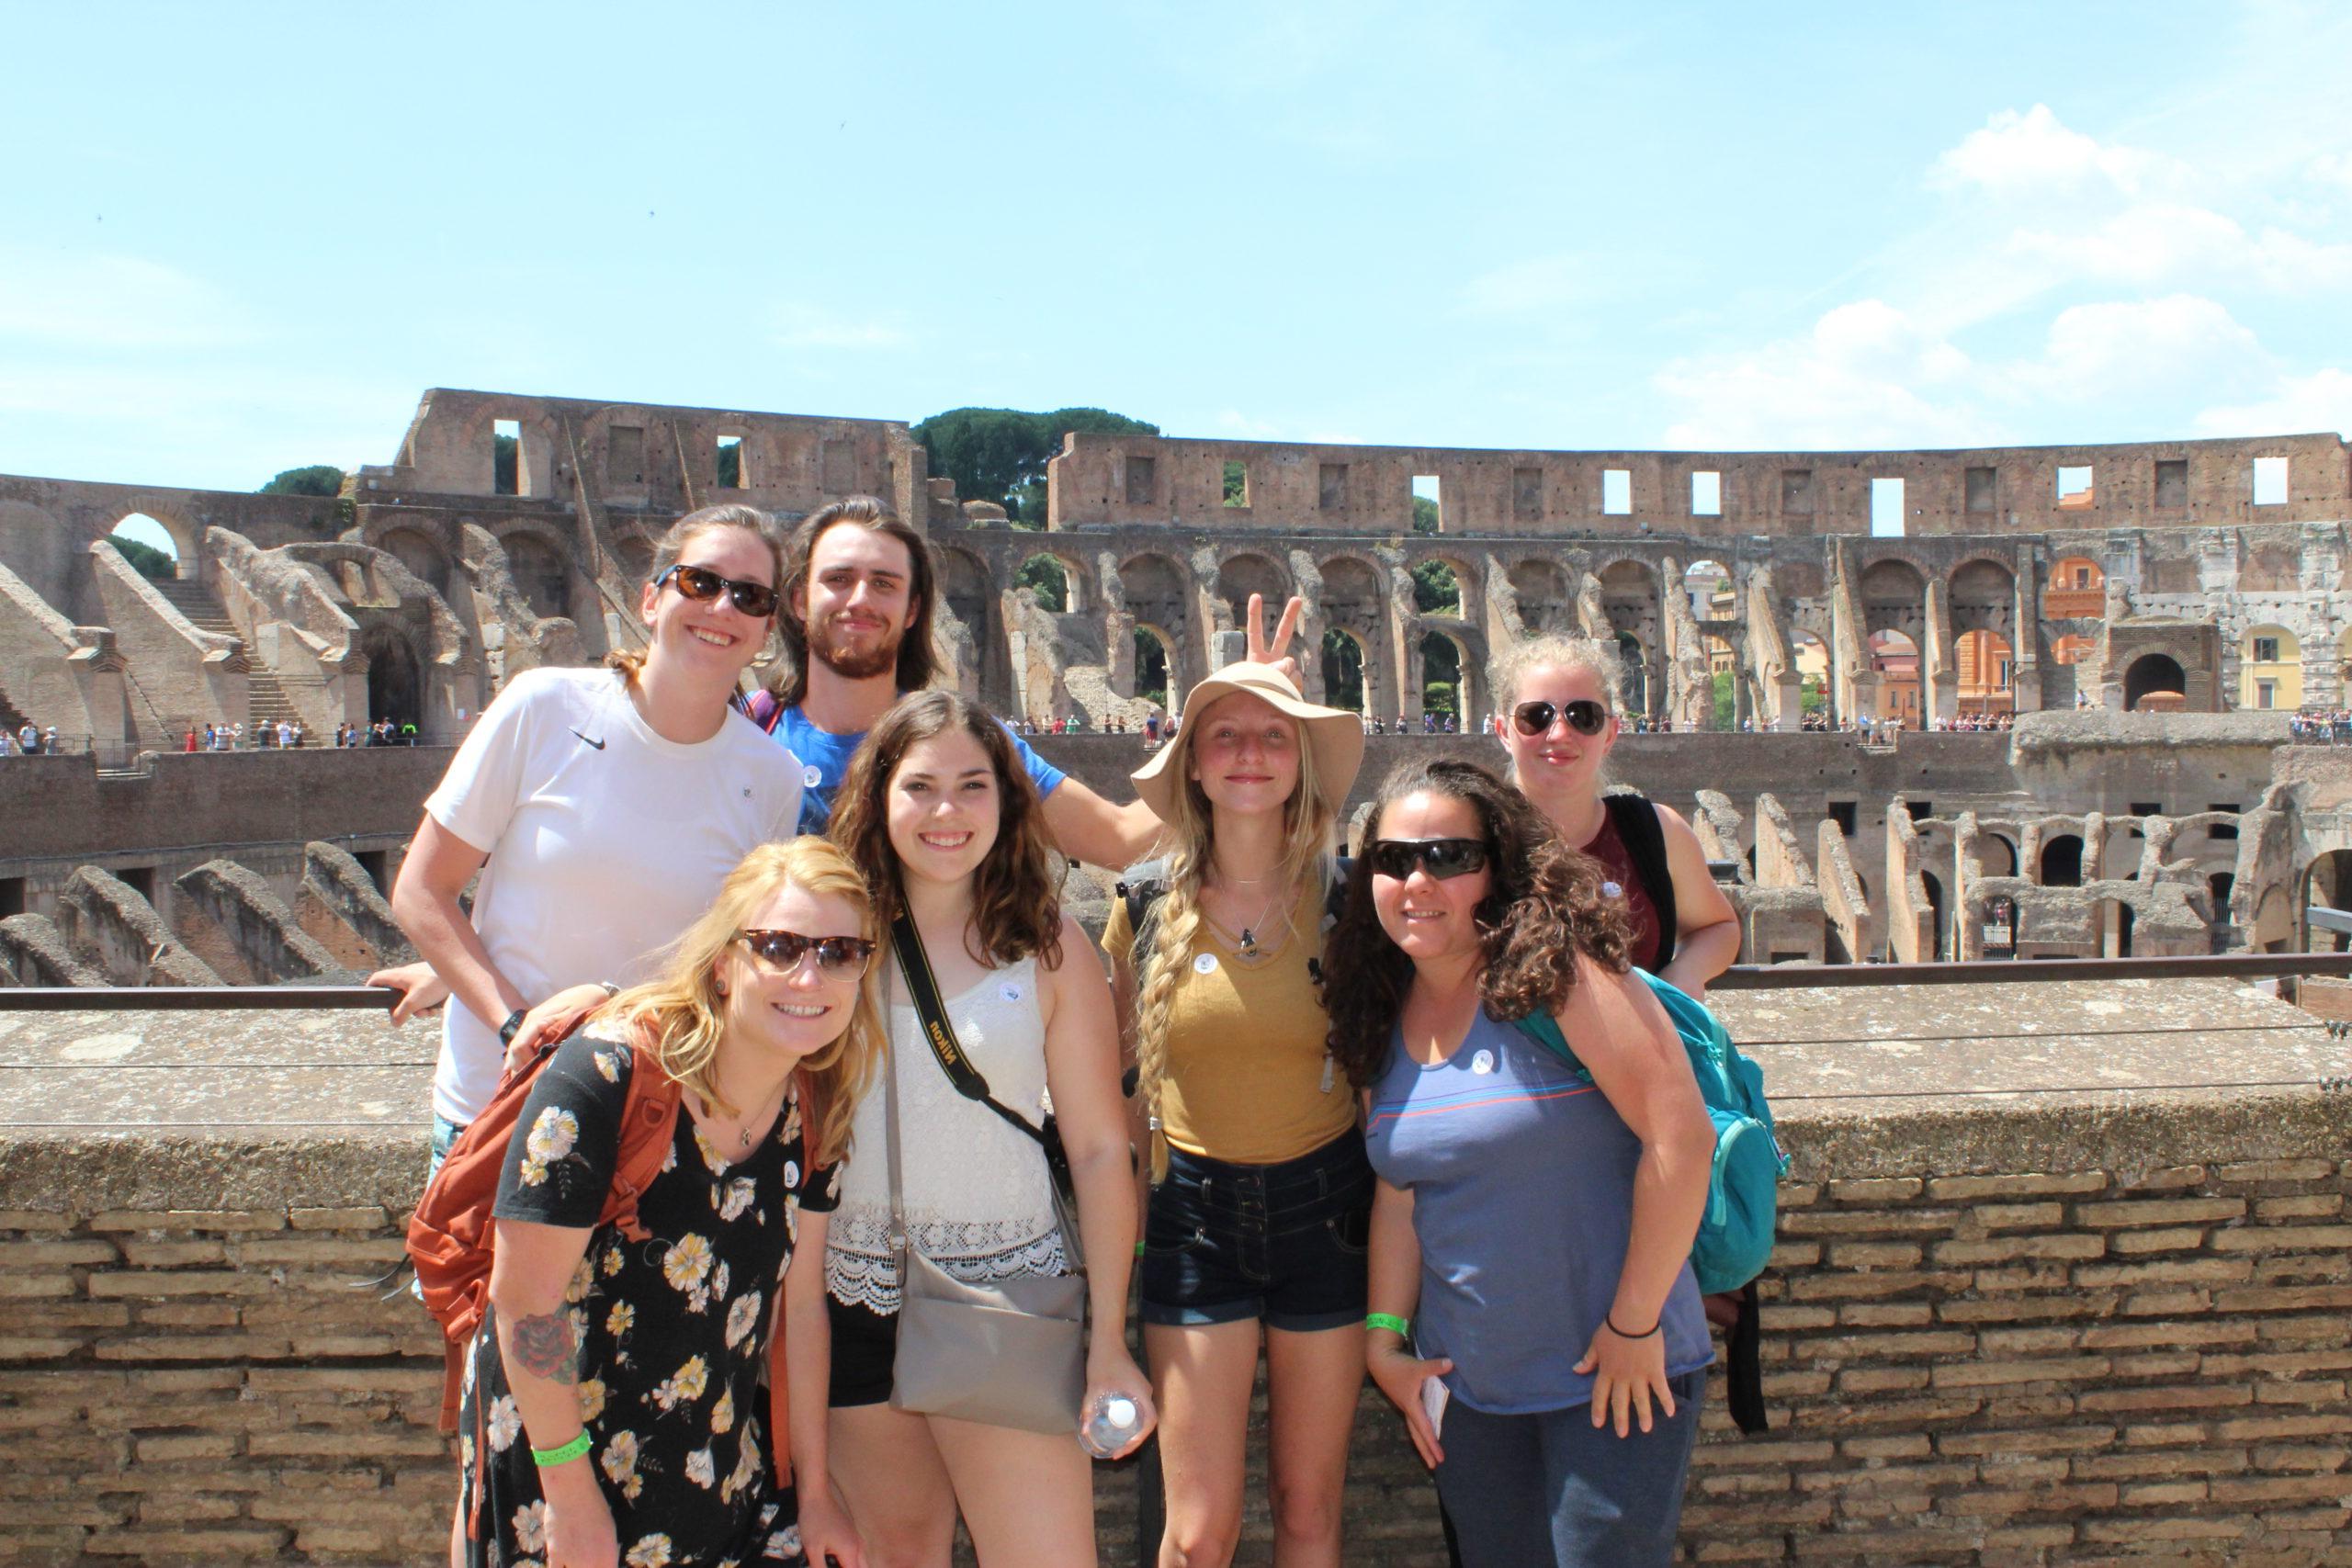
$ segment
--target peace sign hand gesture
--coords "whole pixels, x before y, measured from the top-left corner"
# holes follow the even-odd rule
[[[1304,599],[1295,595],[1288,600],[1270,639],[1263,630],[1263,595],[1252,592],[1247,605],[1248,660],[1252,662],[1271,665],[1286,677],[1295,690],[1304,691],[1303,675],[1297,660],[1284,651],[1297,628],[1304,613]]]

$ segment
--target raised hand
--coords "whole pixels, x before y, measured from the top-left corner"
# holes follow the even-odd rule
[[[1299,661],[1285,651],[1304,615],[1304,599],[1295,595],[1289,599],[1270,638],[1263,630],[1263,595],[1253,592],[1249,598],[1247,611],[1248,658],[1251,662],[1272,665],[1303,693],[1304,685]]]

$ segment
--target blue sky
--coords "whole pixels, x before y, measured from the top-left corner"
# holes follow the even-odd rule
[[[1103,405],[1189,435],[1560,448],[1953,446],[2352,428],[2352,7],[2335,5],[1641,6],[1207,4],[1069,6],[137,6],[5,2],[14,71],[0,131],[0,471],[245,489],[294,464],[386,462],[427,385],[912,420],[959,404]]]

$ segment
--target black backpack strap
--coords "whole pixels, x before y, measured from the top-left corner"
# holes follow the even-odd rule
[[[1660,931],[1659,942],[1653,973],[1662,970],[1673,959],[1677,945],[1677,909],[1671,873],[1668,860],[1663,829],[1654,804],[1637,792],[1623,791],[1603,795],[1603,801],[1643,889],[1657,911]]]
[[[1725,1384],[1729,1411],[1738,1430],[1747,1435],[1761,1434],[1770,1428],[1761,1383],[1760,1349],[1760,1303],[1757,1283],[1752,1280],[1737,1292],[1738,1316],[1726,1337]]]
[[[932,1054],[959,1095],[980,1102],[1040,1145],[1056,1186],[1067,1199],[1073,1190],[1068,1159],[1054,1119],[1048,1115],[1042,1129],[992,1097],[986,1080],[964,1053],[948,1019],[920,935],[910,917],[901,913],[892,924],[892,944]]]

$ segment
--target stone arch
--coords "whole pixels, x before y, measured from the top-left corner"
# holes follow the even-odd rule
[[[449,557],[438,539],[417,528],[394,525],[382,531],[373,542],[374,546],[396,557],[411,572],[432,586],[446,600],[450,592],[451,570]]]
[[[1898,627],[1889,627],[1871,632],[1866,644],[1872,671],[1876,676],[1880,705],[1876,718],[1898,720],[1907,728],[1923,728],[1920,645],[1917,638]]]
[[[1805,719],[1834,724],[1837,720],[1834,682],[1831,678],[1832,661],[1826,638],[1804,626],[1792,627],[1789,639],[1789,650],[1800,685],[1800,711]]]
[[[2142,655],[2131,664],[2124,675],[2124,705],[2126,711],[2179,711],[2185,705],[2186,673],[2179,662],[2170,656],[2157,651]]]
[[[1231,629],[1241,629],[1247,626],[1248,601],[1252,592],[1262,597],[1270,622],[1295,590],[1289,573],[1269,555],[1244,547],[1226,556],[1220,562],[1216,585],[1216,600],[1229,611]]]
[[[157,518],[142,512],[128,513],[113,525],[107,537],[119,546],[127,542],[159,550],[172,559],[174,578],[192,575],[193,558],[181,551],[178,536]]]
[[[1119,570],[1127,610],[1137,625],[1153,628],[1168,645],[1171,659],[1186,623],[1186,573],[1169,557],[1157,553],[1143,553],[1123,561]]]
[[[1980,838],[1980,856],[1986,863],[1985,876],[2015,877],[2019,874],[2020,863],[2017,845],[2006,833],[1987,832]]]
[[[1924,637],[1927,577],[1913,562],[1897,556],[1874,559],[1861,573],[1860,585],[1865,632],[1899,631],[1910,638],[1916,646]]]
[[[1320,590],[1318,601],[1321,615],[1327,624],[1346,629],[1368,642],[1385,618],[1386,596],[1382,572],[1372,561],[1353,555],[1336,555],[1318,561]]]
[[[1544,558],[1525,558],[1513,565],[1507,574],[1516,600],[1521,632],[1532,637],[1550,634],[1564,634],[1576,630],[1574,595],[1566,572],[1557,561]]]
[[[115,521],[108,525],[108,532],[132,514],[144,515],[161,526],[170,536],[184,575],[195,575],[196,564],[201,559],[204,527],[190,520],[182,508],[181,498],[168,493],[134,494],[112,510]]]
[[[369,723],[389,719],[397,727],[413,725],[421,733],[425,722],[423,662],[411,640],[398,626],[387,620],[376,619],[364,626],[355,641],[356,650],[366,659]]]
[[[1440,583],[1450,578],[1454,600],[1450,609],[1442,604],[1427,609],[1420,608],[1417,592],[1415,603],[1416,613],[1474,624],[1478,620],[1474,593],[1481,580],[1476,561],[1457,550],[1428,550],[1420,552],[1408,564],[1418,590],[1425,570],[1432,562],[1444,568],[1444,578],[1434,580]]]
[[[2301,896],[2294,900],[2295,919],[2301,948],[2311,951],[2320,934],[2310,931],[2307,909],[2316,907],[2352,913],[2352,849],[2338,848],[2319,852],[2303,869],[2300,881]],[[2338,952],[2352,944],[2333,933],[2325,938],[2325,945]]]
[[[2084,839],[2077,833],[2061,833],[2048,838],[2042,844],[2038,870],[2040,885],[2047,887],[2081,886]]]
[[[534,614],[544,619],[563,617],[569,614],[569,569],[559,550],[532,532],[510,531],[500,541],[507,559],[509,574],[518,591],[529,604]]]
[[[1996,633],[2014,643],[2016,584],[2014,573],[2006,564],[1992,558],[1981,557],[1963,561],[1951,575],[1948,587],[1953,628],[1960,633],[1981,629]]]
[[[1035,588],[1041,606],[1055,613],[1078,613],[1100,608],[1100,594],[1090,586],[1090,575],[1082,559],[1075,551],[1043,547],[1031,552],[1020,564],[1014,579],[1016,585],[1030,581]],[[1059,594],[1050,594],[1048,590],[1054,571],[1060,577]],[[1053,569],[1053,573],[1036,570],[1042,561]]]
[[[994,622],[988,610],[993,592],[986,566],[976,557],[964,549],[934,544],[933,547],[939,592],[943,603],[984,648]]]
[[[1690,563],[1683,570],[1681,586],[1690,601],[1693,617],[1701,621],[1739,619],[1736,594],[1728,604],[1718,606],[1716,602],[1724,593],[1736,590],[1736,575],[1723,562],[1713,558],[1702,558]]]

